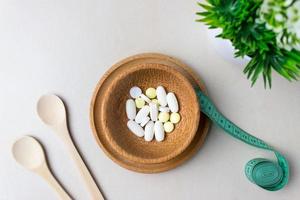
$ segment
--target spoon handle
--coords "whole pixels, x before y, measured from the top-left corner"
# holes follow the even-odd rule
[[[64,139],[65,144],[66,144],[73,159],[76,164],[79,171],[88,189],[93,200],[104,200],[104,198],[101,193],[98,187],[93,178],[88,170],[88,169],[80,155],[72,140],[70,136],[68,136],[68,137]]]
[[[69,195],[63,188],[56,179],[50,171],[46,164],[35,171],[39,174],[39,175],[45,179],[49,184],[57,193],[60,197],[60,199],[65,200],[72,200],[72,199]]]

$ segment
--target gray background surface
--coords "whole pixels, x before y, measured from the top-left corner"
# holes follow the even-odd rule
[[[46,127],[38,119],[35,108],[37,99],[44,93],[55,93],[63,97],[69,109],[69,120],[73,137],[96,178],[108,199],[113,200],[128,199],[161,199],[165,200],[200,199],[251,200],[256,199],[295,200],[300,198],[300,162],[299,158],[300,130],[300,82],[290,83],[274,73],[273,86],[272,90],[264,90],[261,80],[251,89],[250,83],[242,73],[243,66],[223,59],[212,46],[204,26],[195,22],[196,17],[194,13],[198,10],[195,0],[153,0],[149,1],[135,0],[120,1],[114,0],[0,0],[0,186],[0,200],[50,200],[58,198],[48,185],[39,177],[16,164],[11,155],[11,145],[15,139],[25,134],[30,134],[40,139],[46,149],[51,167],[58,178],[76,199],[88,199],[87,192],[73,164],[59,139]],[[120,167],[106,157],[94,140],[89,124],[89,105],[93,90],[97,82],[106,70],[117,61],[131,55],[143,52],[160,52],[179,58],[200,74],[208,88],[209,94],[221,111],[235,123],[274,146],[286,155],[290,162],[292,175],[289,185],[284,189],[274,193],[265,191],[250,183],[245,177],[243,171],[244,164],[252,158],[263,156],[274,158],[272,154],[253,148],[231,138],[215,126],[212,127],[203,147],[192,159],[175,169],[165,173],[148,175],[132,172]]]

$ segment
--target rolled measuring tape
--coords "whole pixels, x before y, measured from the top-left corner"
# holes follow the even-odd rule
[[[199,88],[195,88],[198,99],[201,107],[201,111],[206,115],[215,123],[227,133],[231,136],[242,141],[243,142],[258,148],[264,149],[273,152],[277,158],[277,162],[272,161],[264,158],[256,158],[249,161],[245,166],[245,174],[249,180],[264,189],[271,191],[276,191],[284,187],[288,183],[289,177],[289,166],[288,162],[285,157],[278,152],[273,148],[260,139],[257,138],[244,131],[222,115],[217,109],[212,102]]]

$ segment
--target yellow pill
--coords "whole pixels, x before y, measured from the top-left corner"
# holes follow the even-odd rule
[[[169,133],[173,131],[174,129],[174,124],[168,121],[169,122],[164,123],[163,127],[164,125],[164,128],[165,132]]]
[[[140,97],[135,99],[135,103],[137,108],[141,108],[145,105],[145,101],[141,98]]]
[[[180,113],[171,113],[170,120],[171,122],[175,124],[179,122],[181,118],[179,114]]]
[[[154,88],[149,88],[146,90],[146,94],[150,99],[151,97],[151,99],[156,97],[156,89]]]
[[[152,99],[152,102],[158,105],[159,103],[157,99]]]
[[[159,121],[163,122],[167,122],[168,121],[170,117],[169,113],[165,112],[160,112],[158,116]]]

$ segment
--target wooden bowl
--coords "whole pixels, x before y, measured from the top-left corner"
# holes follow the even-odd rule
[[[91,125],[95,136],[102,149],[115,161],[125,167],[133,170],[148,173],[162,171],[167,169],[163,164],[178,159],[192,143],[195,143],[195,138],[198,128],[200,116],[200,109],[194,89],[196,83],[194,79],[187,70],[180,66],[170,63],[169,57],[158,54],[143,54],[128,58],[114,65],[104,76],[98,84],[94,93],[91,105]],[[129,96],[129,89],[136,85],[144,90],[149,87],[155,87],[162,84],[167,90],[175,93],[178,98],[182,119],[176,126],[174,132],[166,134],[166,139],[162,142],[145,142],[143,138],[138,138],[129,131],[126,125],[128,120],[125,111],[125,103]],[[155,171],[155,166],[159,166],[159,169]]]

